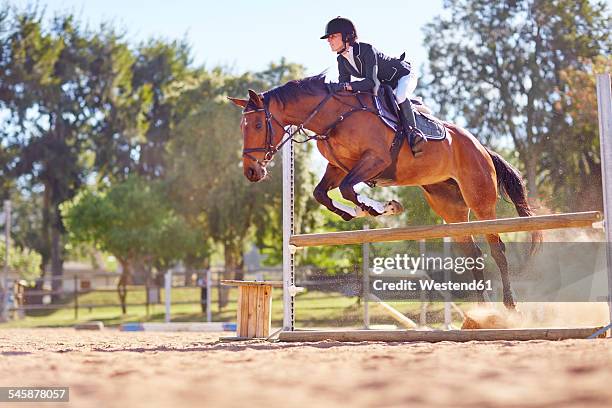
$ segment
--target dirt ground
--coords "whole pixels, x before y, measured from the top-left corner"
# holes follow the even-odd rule
[[[76,331],[72,329],[0,329],[0,386],[70,386],[70,403],[46,403],[42,406],[109,407],[228,407],[251,406],[282,407],[435,407],[612,407],[612,339],[588,340],[512,342],[428,343],[347,343],[325,342],[305,344],[257,343],[217,343],[219,334],[195,333],[122,332],[109,329],[101,331]]]

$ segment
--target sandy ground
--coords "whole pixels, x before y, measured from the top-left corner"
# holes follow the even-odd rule
[[[595,340],[465,343],[347,343],[325,342],[306,344],[288,344],[257,342],[241,343],[217,343],[218,334],[198,333],[169,333],[102,331],[76,331],[72,329],[0,329],[0,386],[69,386],[71,403],[47,404],[41,406],[116,407],[227,407],[250,406],[283,407],[405,407],[409,406],[488,407],[612,407],[612,339]],[[27,404],[0,404],[0,406],[31,406]]]

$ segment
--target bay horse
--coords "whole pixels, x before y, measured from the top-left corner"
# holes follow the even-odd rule
[[[394,161],[390,150],[396,133],[374,114],[375,106],[371,93],[366,99],[351,92],[329,93],[324,74],[315,76],[293,81],[260,94],[249,89],[249,99],[227,98],[244,110],[240,124],[243,137],[243,168],[246,178],[253,183],[263,180],[267,174],[266,166],[283,143],[290,142],[295,133],[284,130],[290,125],[309,130],[317,135],[317,148],[328,162],[324,176],[313,191],[314,198],[328,209],[348,221],[358,216],[395,214],[401,211],[401,205],[394,201],[385,205],[356,193],[353,186],[362,182],[373,182],[378,186],[420,186],[430,207],[448,223],[468,222],[470,210],[481,220],[495,219],[498,192],[505,193],[512,201],[519,216],[530,216],[534,213],[528,202],[526,189],[520,173],[498,154],[485,147],[467,130],[448,122],[442,122],[447,131],[445,140],[424,142],[422,155],[415,159],[407,142],[403,143]],[[501,273],[504,306],[509,309],[515,308],[509,277],[504,244],[498,234],[486,234],[492,255]],[[453,239],[469,257],[480,257],[482,253],[470,235]],[[327,192],[338,187],[343,198],[355,204],[355,209],[330,199]],[[532,254],[543,239],[540,231],[532,232]],[[473,269],[474,279],[484,280],[483,270]],[[478,293],[478,301],[484,302],[484,293]]]

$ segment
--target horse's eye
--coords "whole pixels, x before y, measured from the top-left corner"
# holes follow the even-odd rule
[[[262,127],[262,123],[260,122],[259,121],[256,125],[256,129],[261,129]]]

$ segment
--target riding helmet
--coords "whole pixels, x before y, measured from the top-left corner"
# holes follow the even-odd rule
[[[337,33],[341,33],[345,42],[349,41],[350,42],[354,41],[357,36],[356,29],[353,23],[349,19],[338,16],[327,23],[325,30],[325,34],[319,38],[326,39],[331,35]]]

